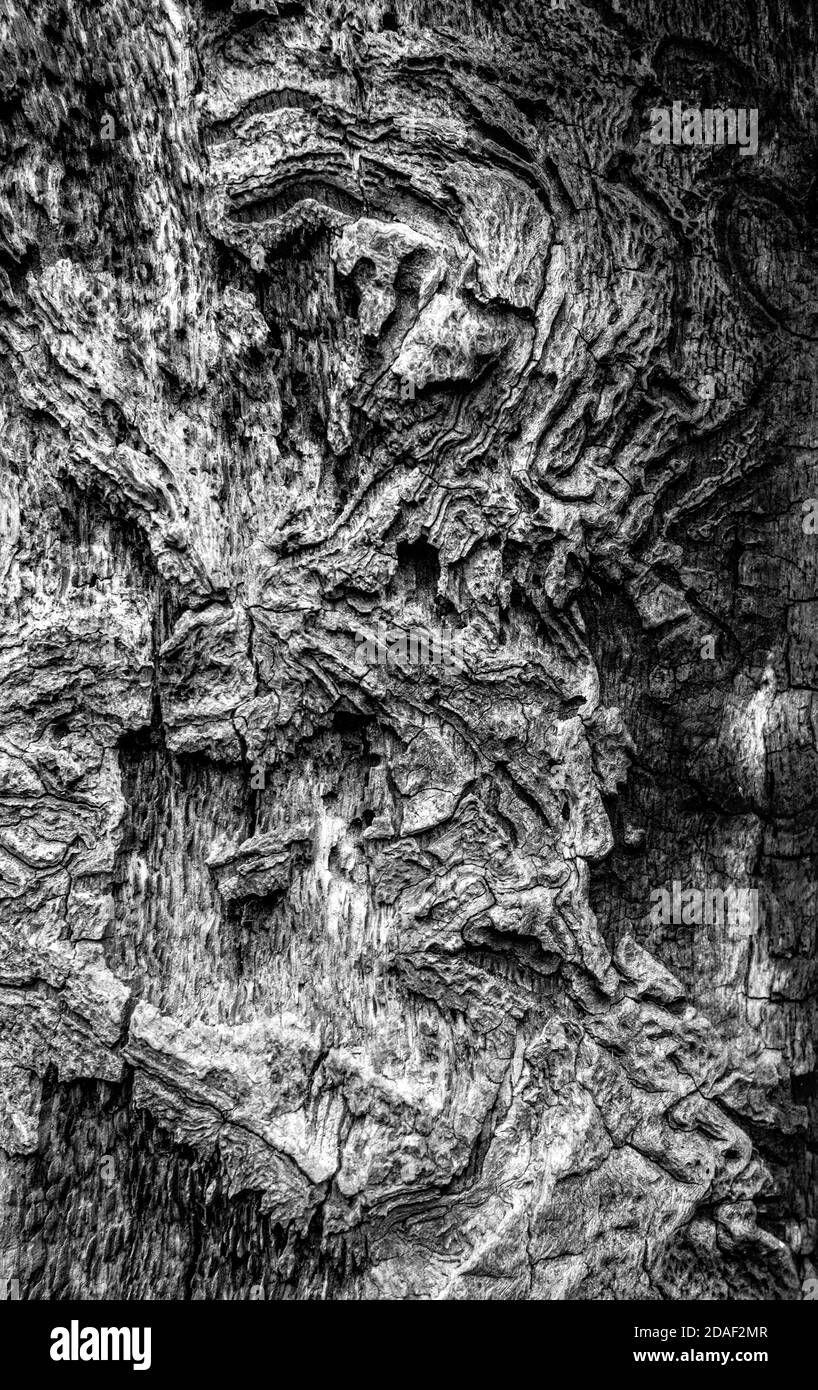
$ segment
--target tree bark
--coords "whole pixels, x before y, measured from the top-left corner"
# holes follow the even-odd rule
[[[197,0],[4,0],[0,8],[0,596],[0,1278],[26,1298],[797,1299],[817,1292],[815,1023],[818,613],[816,14],[811,5],[640,0],[606,3],[457,0]]]

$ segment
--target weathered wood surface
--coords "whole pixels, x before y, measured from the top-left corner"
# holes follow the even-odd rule
[[[816,12],[810,4],[466,2],[447,0],[340,3],[4,0],[0,8],[0,600],[0,1279],[18,1279],[22,1297],[799,1298],[815,1281],[815,1001],[818,612],[816,417]],[[758,149],[652,145],[651,111],[674,103],[758,111]],[[652,907],[671,887],[756,893],[755,920],[665,923]],[[438,658],[400,659],[405,633],[427,635]]]

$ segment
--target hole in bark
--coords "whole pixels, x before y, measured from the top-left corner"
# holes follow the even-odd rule
[[[343,738],[350,738],[363,741],[367,723],[366,717],[351,711],[343,710],[336,710],[333,716],[333,731]]]
[[[440,576],[440,565],[438,553],[425,539],[419,539],[413,542],[399,542],[397,550],[398,570],[409,578],[412,587],[435,594]]]

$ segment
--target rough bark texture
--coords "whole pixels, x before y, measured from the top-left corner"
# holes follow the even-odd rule
[[[462,0],[196,3],[176,0],[4,0],[0,8],[0,577],[0,1274],[26,1297],[798,1299],[817,1286],[815,1006],[818,618],[817,366],[816,11],[806,0],[627,0],[624,4]],[[758,111],[758,151],[651,144],[651,110],[675,102]],[[755,921],[657,923],[653,897],[671,886],[756,892]],[[381,635],[447,630],[463,661],[382,659]]]

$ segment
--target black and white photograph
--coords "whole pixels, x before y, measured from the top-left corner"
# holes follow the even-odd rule
[[[157,1317],[240,1318],[249,1338],[329,1326],[290,1304],[556,1302],[529,1324],[592,1343],[607,1316],[609,1375],[646,1361],[775,1363],[774,1309],[814,1353],[818,1218],[818,5],[804,0],[0,0],[0,1333],[39,1307],[38,1358],[51,1381],[94,1361],[162,1373]]]

